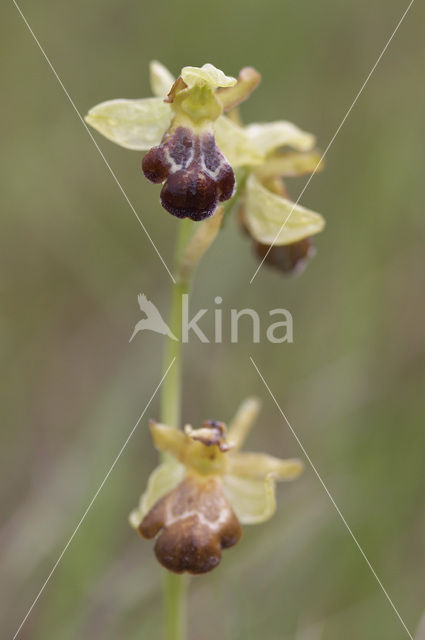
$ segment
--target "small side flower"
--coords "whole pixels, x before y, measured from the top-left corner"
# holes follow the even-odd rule
[[[290,199],[284,179],[306,175],[321,170],[322,164],[321,156],[315,147],[316,141],[313,135],[303,131],[290,122],[284,121],[251,125],[244,127],[249,139],[263,155],[263,161],[259,164],[251,167],[245,191],[239,204],[239,219],[244,230],[252,237],[254,250],[258,258],[270,266],[285,274],[296,274],[303,271],[308,262],[315,254],[312,237],[323,230],[325,222],[321,215],[294,202]]]

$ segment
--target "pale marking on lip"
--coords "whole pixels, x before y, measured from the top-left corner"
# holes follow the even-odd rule
[[[181,170],[190,169],[194,163],[200,165],[200,169],[213,180],[216,182],[220,174],[227,164],[223,157],[219,157],[219,163],[217,167],[214,171],[207,167],[205,158],[206,153],[202,148],[202,142],[199,136],[194,136],[194,143],[190,150],[190,155],[186,162],[179,163],[171,156],[172,146],[171,150],[167,142],[164,146],[164,151],[166,159],[169,165],[170,174],[173,174]],[[220,153],[217,146],[214,151],[217,157]]]
[[[192,146],[191,150],[191,154],[185,165],[177,163],[171,155],[169,147],[164,144],[164,151],[166,159],[170,166],[169,170],[170,174],[174,174],[179,171],[189,168],[193,162],[195,158],[195,150]]]
[[[208,520],[204,515],[195,509],[190,510],[173,516],[171,513],[170,505],[167,503],[163,528],[169,527],[177,522],[184,520],[192,516],[196,516],[200,523],[215,532],[219,532],[225,523],[232,518],[232,511],[228,504],[223,504],[223,507],[220,511],[220,517],[212,521]]]
[[[216,182],[222,170],[226,165],[226,163],[221,158],[218,167],[213,171],[207,168],[206,166],[204,154],[205,153],[201,152],[201,167],[204,172]]]

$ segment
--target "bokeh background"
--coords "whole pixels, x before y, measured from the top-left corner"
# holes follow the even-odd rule
[[[232,308],[254,307],[267,327],[269,308],[286,307],[294,316],[294,344],[253,344],[248,323],[238,344],[203,345],[192,339],[186,350],[184,368],[184,419],[195,424],[208,417],[228,421],[242,398],[255,393],[264,399],[262,416],[247,445],[283,456],[303,455],[247,358],[253,356],[413,635],[425,610],[424,569],[425,505],[424,460],[425,305],[424,130],[424,4],[417,1],[329,152],[325,172],[313,179],[301,202],[327,216],[327,229],[317,240],[318,254],[303,276],[289,281],[264,267],[252,285],[248,283],[258,263],[233,219],[203,261],[193,289],[192,308],[214,307],[214,296],[222,296],[225,319]],[[140,316],[135,295],[143,291],[166,314],[171,281],[12,3],[3,2],[0,43],[2,59],[0,294],[1,298],[1,439],[0,616],[4,638],[12,637],[161,377],[162,336],[143,332],[129,345],[129,335]],[[210,61],[233,76],[247,63],[263,72],[262,86],[241,109],[246,122],[286,118],[317,134],[320,146],[325,148],[406,7],[407,1],[268,0],[133,2],[129,0],[22,1],[20,6],[81,113],[105,98],[149,96],[148,61],[156,57],[173,70]],[[246,529],[243,540],[211,575],[193,580],[190,599],[190,639],[345,640],[399,640],[407,635],[309,465],[298,483],[278,487],[279,513],[267,524]],[[140,541],[126,522],[156,462],[145,421],[138,428],[21,631],[20,639],[42,640],[161,638],[160,572],[149,542]],[[141,178],[140,155],[96,138],[164,258],[170,265],[178,222],[159,208],[157,187]],[[158,417],[158,398],[154,398],[146,417]],[[295,199],[305,182],[300,179],[289,186]],[[212,314],[201,325],[212,334]]]

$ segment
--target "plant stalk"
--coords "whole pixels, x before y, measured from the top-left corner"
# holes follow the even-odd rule
[[[220,208],[213,217],[201,223],[194,223],[187,219],[180,222],[175,255],[175,282],[172,288],[169,321],[169,328],[177,339],[167,338],[163,368],[164,374],[174,359],[174,363],[164,381],[161,390],[160,418],[162,423],[181,429],[182,375],[182,306],[183,296],[189,292],[193,274],[200,260],[216,237],[223,220],[224,208]],[[165,635],[165,640],[187,640],[187,603],[188,581],[187,577],[177,575],[167,571],[164,575],[163,584]],[[167,454],[163,454],[163,460],[167,459]]]
[[[179,340],[167,339],[164,356],[163,371],[165,372],[174,358],[174,363],[165,379],[161,389],[160,412],[161,423],[177,428],[181,427],[182,364],[182,344],[181,339],[182,317],[182,305],[183,295],[189,293],[190,277],[182,278],[179,269],[180,261],[192,230],[189,221],[185,220],[179,223],[179,232],[176,245],[175,265],[176,281],[172,287],[169,317],[169,329]],[[164,640],[187,640],[187,600],[188,582],[185,577],[164,570],[163,581],[164,627]]]

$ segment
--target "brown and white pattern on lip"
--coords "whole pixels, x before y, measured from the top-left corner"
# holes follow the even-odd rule
[[[217,146],[213,134],[209,131],[197,134],[188,128],[180,126],[160,145],[151,149],[143,158],[142,167],[144,175],[152,182],[157,183],[165,182],[161,192],[161,204],[170,213],[179,218],[189,218],[194,221],[200,221],[212,215],[216,210],[220,202],[230,199],[234,193],[235,181],[233,170]]]
[[[242,528],[223,492],[219,478],[211,475],[205,476],[195,473],[188,473],[184,479],[175,489],[159,500],[143,519],[138,529],[142,536],[149,539],[159,535],[155,545],[155,553],[158,560],[166,569],[177,573],[188,572],[192,574],[203,574],[213,569],[220,563],[222,550],[235,545],[242,535]]]

